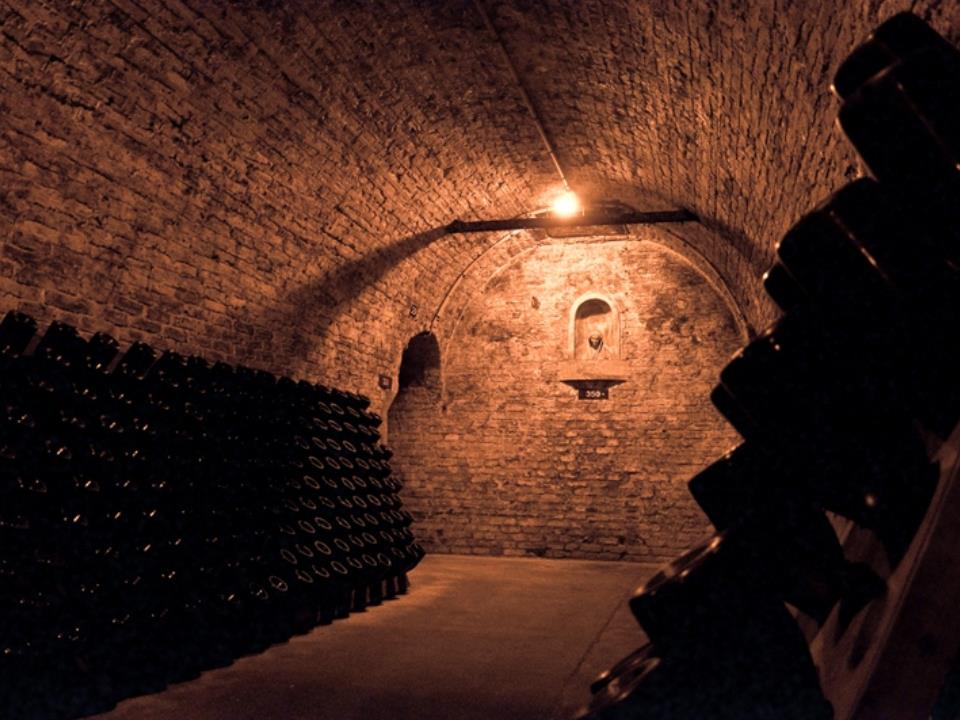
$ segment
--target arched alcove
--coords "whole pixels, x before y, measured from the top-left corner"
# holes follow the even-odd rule
[[[404,349],[398,373],[398,397],[406,391],[412,388],[422,389],[427,392],[439,394],[440,386],[440,349],[436,337],[430,332],[422,332],[413,337]]]
[[[440,349],[438,340],[432,332],[424,331],[413,336],[403,350],[397,376],[397,391],[388,407],[385,439],[394,446],[397,436],[397,429],[410,424],[409,418],[418,416],[423,412],[434,412],[439,406],[441,394],[440,365]]]
[[[432,511],[428,493],[417,492],[425,485],[430,474],[427,467],[434,457],[433,449],[439,446],[443,438],[436,433],[440,425],[442,384],[441,379],[441,352],[436,336],[430,332],[421,332],[410,339],[402,354],[397,381],[397,393],[387,412],[388,442],[394,453],[391,463],[396,476],[415,493],[426,495],[427,500],[409,508],[417,521],[421,520]],[[433,534],[442,535],[442,530],[432,529],[424,533],[418,533],[418,537],[428,549],[432,549]]]
[[[572,357],[577,360],[617,359],[620,355],[620,328],[619,315],[615,303],[605,296],[594,293],[590,293],[577,299],[572,308],[569,331]]]
[[[393,467],[404,474],[404,505],[417,519],[418,536],[429,552],[664,561],[705,537],[710,525],[686,489],[686,480],[736,442],[736,435],[707,401],[720,369],[741,340],[738,324],[726,300],[703,273],[677,253],[658,244],[620,239],[587,243],[543,243],[515,254],[484,282],[468,277],[447,308],[458,320],[451,331],[443,321],[436,326],[442,338],[442,397],[431,405],[415,384],[402,391],[390,414]],[[577,338],[583,343],[599,330],[615,357],[577,358]],[[582,389],[613,388],[605,397],[571,391]]]

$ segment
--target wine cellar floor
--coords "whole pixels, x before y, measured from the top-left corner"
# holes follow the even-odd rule
[[[203,673],[198,679],[172,686],[160,693],[127,700],[110,712],[96,716],[100,720],[318,720],[535,719],[568,718],[588,698],[588,685],[600,671],[643,643],[644,637],[625,605],[633,589],[656,571],[656,567],[629,563],[430,555],[412,572],[409,594],[273,647],[260,655],[243,658],[229,666]]]

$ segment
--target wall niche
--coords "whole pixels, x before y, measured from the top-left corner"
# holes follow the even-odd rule
[[[577,298],[570,307],[568,326],[568,356],[559,366],[559,379],[581,391],[585,389],[607,388],[625,381],[630,367],[621,357],[621,322],[619,309],[615,301],[604,294],[589,292]]]
[[[442,391],[448,410],[435,402],[415,403],[423,389],[409,384],[390,412],[390,446],[394,449],[393,468],[404,478],[404,506],[415,516],[418,540],[431,552],[534,556],[666,562],[713,531],[686,487],[690,477],[728,450],[738,436],[707,400],[722,366],[743,341],[725,300],[703,276],[676,254],[651,242],[612,241],[600,243],[544,244],[514,258],[466,302],[455,331],[442,339]],[[557,367],[565,362],[589,376],[606,374],[619,363],[626,367],[623,383],[611,388],[606,400],[591,394],[579,399],[577,391],[558,380]],[[589,336],[599,331],[605,341],[598,358],[587,352]],[[671,322],[680,299],[696,309],[682,322]]]
[[[599,296],[591,296],[574,303],[571,321],[570,339],[573,345],[573,356],[575,360],[587,360],[594,361],[620,357],[620,330],[619,315],[609,301]]]

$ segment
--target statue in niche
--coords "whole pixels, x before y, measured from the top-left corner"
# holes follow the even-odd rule
[[[605,349],[603,336],[598,333],[594,333],[589,336],[588,343],[593,352],[592,359],[598,359],[610,352]]]
[[[619,326],[615,312],[607,302],[594,296],[577,305],[574,315],[573,341],[574,359],[579,360],[600,360],[618,357]]]
[[[580,297],[570,308],[569,321],[569,340],[567,360],[558,365],[558,375],[560,380],[579,390],[581,399],[607,398],[606,390],[627,380],[630,374],[629,364],[620,359],[620,322],[618,309],[614,301],[598,293],[590,292]]]

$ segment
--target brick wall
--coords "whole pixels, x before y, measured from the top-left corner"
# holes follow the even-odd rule
[[[417,331],[460,269],[495,239],[491,235],[465,245],[435,230],[457,217],[521,213],[558,182],[494,47],[474,41],[482,23],[467,4],[324,3],[310,4],[146,0],[79,3],[14,0],[0,5],[0,310],[17,307],[43,320],[63,319],[88,332],[107,330],[125,342],[142,339],[167,348],[333,383],[380,398],[376,375],[395,371],[405,337]]]
[[[828,89],[839,63],[881,21],[904,9],[919,14],[953,42],[960,41],[960,3],[938,0],[847,0],[839,3],[814,0],[658,0],[611,2],[607,0],[546,0],[520,3],[513,0],[484,0],[557,145],[558,160],[568,168],[571,182],[581,192],[609,195],[612,183],[646,190],[695,210],[724,243],[737,245],[741,255],[716,254],[725,275],[747,274],[751,276],[768,264],[774,245],[798,216],[850,178],[864,172],[855,153],[834,121],[840,104]]]
[[[0,10],[0,311],[12,308],[134,341],[334,384],[368,394],[382,412],[392,395],[377,388],[377,375],[396,376],[404,342],[438,322],[444,352],[474,341],[452,341],[445,331],[460,327],[460,306],[446,302],[461,281],[500,249],[501,234],[443,237],[439,229],[452,220],[514,216],[545,205],[561,184],[502,57],[471,2],[262,2],[251,0],[107,0],[96,2],[7,0]],[[680,206],[694,209],[703,221],[664,229],[716,271],[754,327],[774,317],[757,281],[783,231],[817,200],[863,169],[833,123],[838,105],[826,88],[839,61],[880,20],[910,5],[954,41],[960,39],[960,5],[935,0],[837,3],[614,2],[606,0],[484,1],[576,191],[646,209]],[[614,390],[613,409],[641,384],[634,382]],[[476,347],[477,353],[514,346],[505,341]],[[518,412],[504,404],[505,423]]]
[[[495,43],[470,2],[277,3],[248,0],[112,0],[100,2],[9,0],[0,6],[0,294],[3,306],[157,345],[334,383],[369,393],[377,404],[390,398],[376,389],[376,375],[395,373],[405,339],[426,328],[458,274],[498,240],[496,235],[441,239],[435,230],[455,218],[504,217],[542,207],[561,185]],[[588,196],[625,201],[643,210],[685,205],[704,221],[673,230],[717,269],[755,325],[773,317],[756,284],[782,231],[816,200],[862,169],[832,122],[838,105],[826,88],[839,60],[877,21],[910,5],[956,41],[960,22],[957,3],[860,0],[840,6],[826,3],[609,2],[605,0],[547,0],[541,4],[485,0],[485,5],[517,66],[574,188]]]
[[[516,256],[473,295],[454,331],[441,348],[441,374],[421,373],[425,380],[401,390],[389,413],[390,443],[395,451],[394,466],[405,479],[405,500],[418,521],[419,533],[432,551],[665,561],[706,535],[708,524],[686,490],[686,479],[735,443],[737,436],[711,407],[708,397],[724,362],[743,341],[727,305],[698,271],[675,254],[651,242],[618,240],[593,243],[546,243]],[[576,391],[558,380],[567,354],[570,304],[591,290],[612,298],[621,311],[621,357],[630,365],[626,383],[612,388],[608,400],[578,400]]]

